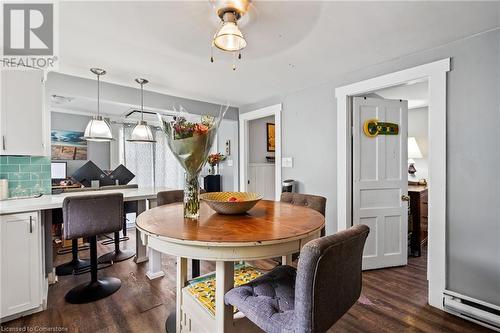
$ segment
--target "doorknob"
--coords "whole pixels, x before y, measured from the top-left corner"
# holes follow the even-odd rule
[[[401,196],[401,200],[404,201],[405,201],[409,202],[410,200],[410,196],[404,194]]]

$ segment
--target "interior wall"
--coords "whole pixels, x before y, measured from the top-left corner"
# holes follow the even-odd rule
[[[110,146],[109,142],[87,142],[87,160],[66,160],[67,164],[67,173],[69,177],[79,168],[85,164],[89,160],[93,161],[96,165],[102,169],[110,169]],[[79,115],[63,113],[51,112],[51,130],[67,130],[84,132],[87,124],[91,118],[90,116]]]
[[[282,102],[282,144],[284,157],[291,156],[294,160],[293,168],[283,168],[283,178],[296,178],[299,182],[299,192],[327,196],[326,230],[329,234],[336,231],[336,186],[336,101],[334,97],[335,88],[377,76],[451,57],[451,70],[447,75],[447,245],[447,288],[454,291],[500,306],[500,241],[500,229],[499,216],[500,178],[496,176],[500,158],[500,152],[497,127],[500,120],[500,30],[494,30],[372,66],[343,74],[328,82],[296,92],[279,96],[240,108],[241,113]]]
[[[249,163],[267,163],[266,156],[274,156],[274,152],[267,152],[267,123],[274,123],[274,116],[269,116],[267,117],[261,118],[249,121]]]
[[[239,155],[238,136],[238,121],[231,120],[227,119],[222,121],[217,135],[217,151],[225,155],[227,159],[219,164],[219,172],[221,176],[221,186],[222,191],[237,191],[239,187],[238,172]],[[227,154],[225,144],[228,139],[230,142],[230,155]]]
[[[427,106],[422,108],[409,109],[408,114],[408,137],[415,137],[416,140],[422,154],[423,158],[419,159],[415,159],[415,167],[417,171],[415,175],[417,179],[428,179],[428,156],[429,152],[428,141],[428,110]]]

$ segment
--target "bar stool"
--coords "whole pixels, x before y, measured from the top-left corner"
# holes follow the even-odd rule
[[[70,275],[77,271],[89,268],[90,264],[90,260],[86,259],[79,259],[78,252],[82,250],[87,250],[90,248],[87,246],[78,246],[78,239],[73,239],[72,244],[70,249],[64,248],[56,252],[58,255],[62,255],[72,252],[72,260],[66,263],[58,265],[56,268],[56,275],[61,276]],[[52,224],[63,224],[63,218],[62,209],[54,209],[52,212]]]
[[[124,237],[120,238],[119,231],[114,232],[114,239],[113,241],[115,250],[99,257],[98,260],[99,263],[107,263],[118,262],[123,261],[129,259],[135,255],[135,252],[130,250],[124,250],[120,249],[119,242],[129,239],[126,232],[126,224],[127,220],[126,218],[126,214],[134,212],[137,212],[137,201],[133,201],[129,202],[125,202],[123,205],[124,207],[122,232]],[[102,244],[108,244],[110,243],[104,242]]]
[[[63,204],[64,235],[66,239],[76,239],[84,237],[89,239],[90,247],[90,268],[91,278],[90,282],[84,283],[73,288],[65,295],[65,299],[68,303],[77,304],[92,302],[106,297],[117,291],[121,286],[121,281],[113,277],[98,278],[97,243],[97,235],[115,232],[120,230],[122,226],[123,210],[123,196],[120,192],[111,194],[97,195],[87,195],[68,197],[64,199]]]

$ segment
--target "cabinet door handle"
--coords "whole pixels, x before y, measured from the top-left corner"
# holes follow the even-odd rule
[[[33,231],[33,219],[31,215],[30,217],[30,221],[29,219],[30,227],[30,233],[34,232]]]
[[[3,150],[6,150],[6,142],[4,134],[2,137],[2,144]]]

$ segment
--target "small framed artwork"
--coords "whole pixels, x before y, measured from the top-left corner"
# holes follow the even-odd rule
[[[83,139],[84,133],[78,131],[56,130],[51,130],[51,160],[87,160],[87,141]]]
[[[266,133],[267,139],[266,137],[267,147],[267,152],[275,152],[275,124],[273,123],[266,123]]]

